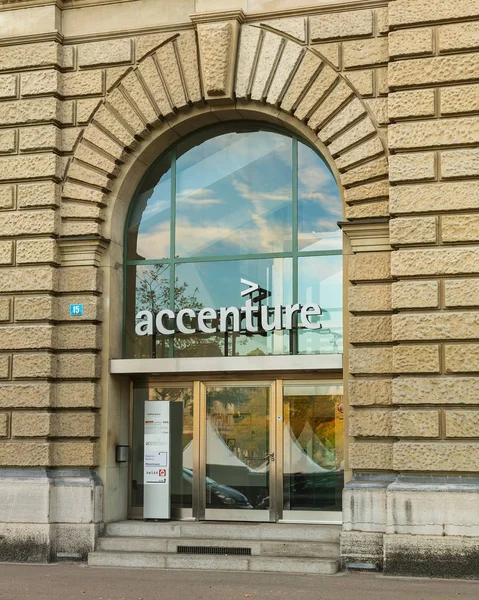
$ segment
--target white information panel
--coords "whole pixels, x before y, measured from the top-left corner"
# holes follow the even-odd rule
[[[170,468],[170,401],[145,401],[144,443],[144,519],[169,519],[171,514],[170,507],[170,481],[171,477]]]

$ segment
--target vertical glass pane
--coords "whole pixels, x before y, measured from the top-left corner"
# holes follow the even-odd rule
[[[342,297],[342,255],[326,256],[300,257],[298,261],[298,302],[303,305],[309,303],[318,303],[322,310],[322,315],[318,317],[310,317],[311,322],[320,321],[322,329],[299,329],[298,334],[298,354],[308,354],[343,353]]]
[[[131,504],[132,508],[143,507],[144,493],[144,471],[143,467],[144,455],[144,404],[146,400],[168,401],[174,403],[178,410],[171,410],[171,437],[173,444],[177,444],[178,448],[172,447],[171,478],[171,500],[172,516],[176,515],[174,510],[192,507],[193,444],[193,392],[191,387],[158,387],[152,386],[148,388],[134,388],[133,407],[131,471],[132,471]]]
[[[269,459],[265,458],[269,451],[269,387],[208,387],[206,391],[207,414],[206,425],[207,446],[206,485],[206,508],[226,508],[267,510],[269,506]]]
[[[180,257],[226,255],[291,251],[292,223],[292,139],[286,136],[266,131],[251,131],[239,133],[233,132],[207,139],[211,132],[201,133],[178,145],[176,200],[176,255]]]
[[[153,335],[140,336],[135,332],[136,316],[139,311],[149,310],[155,313],[169,306],[170,290],[169,274],[171,269],[166,263],[154,265],[147,265],[127,266],[125,270],[126,284],[126,342],[125,353],[127,358],[142,358],[146,357],[159,358],[168,357],[170,338],[156,333],[157,328],[153,327]]]
[[[207,307],[218,310],[222,307],[244,307],[247,298],[240,296],[247,286],[241,283],[242,278],[257,284],[271,294],[260,302],[254,304],[260,312],[262,306],[272,307],[292,303],[292,259],[261,259],[177,264],[175,274],[175,311],[188,307],[198,313],[200,309]],[[241,332],[235,332],[208,334],[197,332],[193,334],[175,334],[174,356],[234,356],[284,354],[290,354],[290,333],[280,330],[272,332],[261,331],[257,333],[246,333],[244,320],[241,322]],[[188,326],[197,331],[199,323],[195,317]],[[211,321],[211,327],[218,325],[217,318]],[[257,316],[252,321],[257,324]]]
[[[343,447],[344,429],[342,386],[325,384],[284,385],[284,510],[342,510],[342,491],[344,483],[344,451]]]
[[[171,153],[155,161],[140,185],[134,200],[134,206],[129,218],[127,234],[127,260],[155,259],[168,258],[170,253],[171,188]]]
[[[317,153],[302,143],[298,143],[298,249],[303,251],[340,250],[342,246],[342,234],[337,224],[342,218],[342,203],[338,187],[334,177],[324,161]]]

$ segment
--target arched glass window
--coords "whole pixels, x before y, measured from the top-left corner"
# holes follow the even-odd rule
[[[318,153],[298,138],[256,123],[241,123],[208,128],[184,138],[152,165],[139,186],[127,221],[125,293],[126,301],[124,355],[128,358],[342,353],[342,236],[336,222],[342,217],[340,194],[334,178],[326,163]],[[252,320],[249,329],[244,325],[245,315],[241,312],[239,326],[235,327],[233,310],[226,314],[220,327],[220,307],[242,307],[249,300],[258,308],[257,315],[266,306],[263,322]],[[290,327],[285,326],[287,306],[303,306],[317,302],[323,313],[319,316],[312,310],[307,320],[298,309],[290,314]],[[247,287],[256,287],[256,294],[247,295]],[[282,307],[280,313],[275,314],[275,307]],[[155,321],[148,323],[148,312]]]

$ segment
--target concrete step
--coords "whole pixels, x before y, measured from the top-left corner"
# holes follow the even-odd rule
[[[90,553],[88,559],[90,567],[99,566],[120,567],[125,568],[130,567],[172,569],[230,570],[235,571],[259,571],[297,573],[312,573],[326,575],[331,575],[337,573],[339,566],[338,560],[334,559],[246,556],[202,555],[188,555],[146,552],[110,552],[103,551]]]
[[[302,524],[269,523],[207,522],[176,521],[160,522],[130,521],[107,523],[106,530],[106,536],[132,537],[146,537],[193,539],[208,539],[235,540],[251,540],[321,542],[339,542],[340,525]]]
[[[97,539],[97,550],[112,552],[148,552],[177,554],[177,546],[189,546],[249,548],[252,556],[259,556],[325,558],[339,558],[339,545],[335,542],[311,541],[313,542],[264,540],[210,539],[197,538],[191,539],[175,539],[148,537],[109,536]]]

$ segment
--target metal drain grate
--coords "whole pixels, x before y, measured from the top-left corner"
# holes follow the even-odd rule
[[[230,547],[208,546],[177,546],[177,553],[186,554],[203,554],[226,555],[242,555],[251,556],[251,548],[241,547]]]

